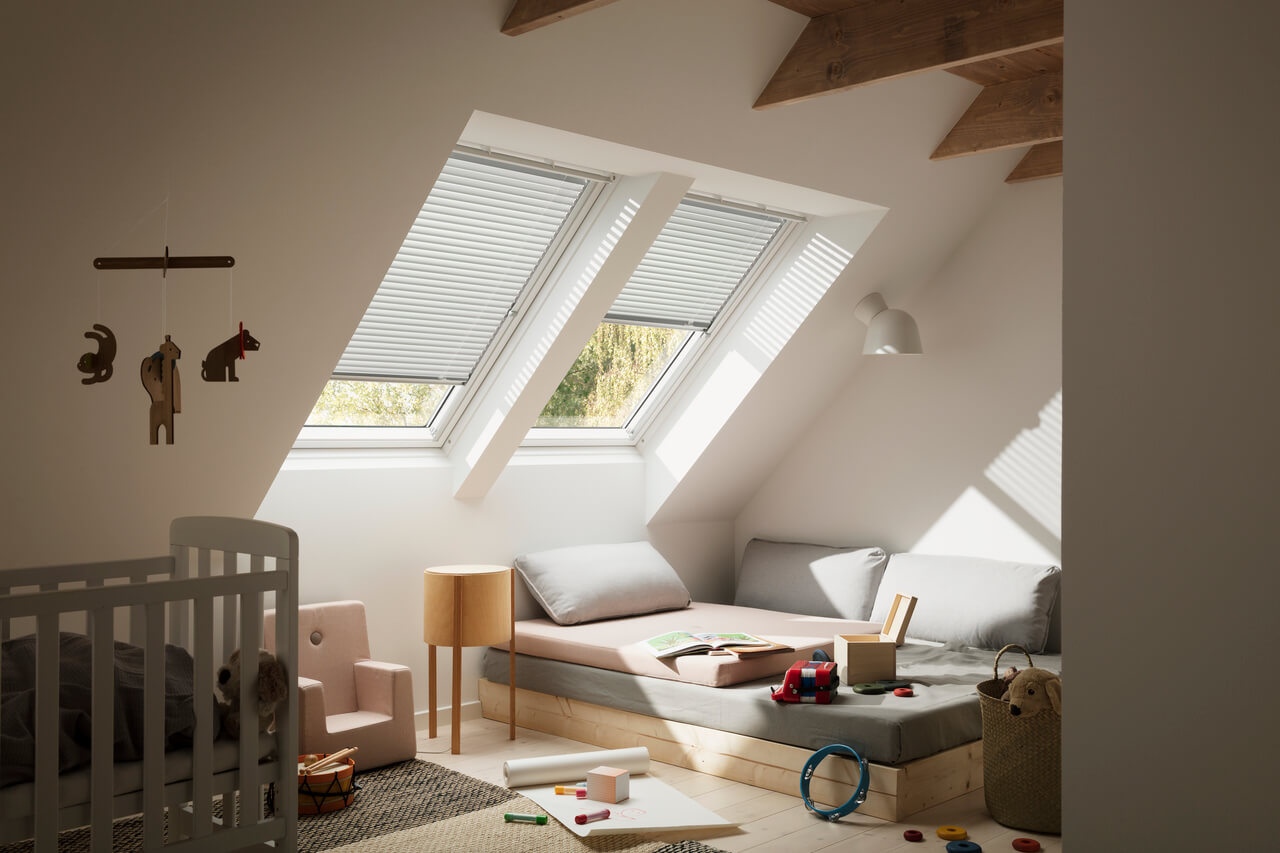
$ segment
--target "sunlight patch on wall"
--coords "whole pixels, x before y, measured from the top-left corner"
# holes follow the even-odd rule
[[[1059,559],[974,487],[968,487],[909,550],[916,553],[937,554],[951,554],[1036,563],[1059,564]]]
[[[759,349],[769,362],[773,360],[852,258],[852,253],[818,233],[805,246],[777,286],[745,330],[745,338]]]
[[[730,351],[718,364],[709,380],[681,414],[679,420],[657,448],[656,456],[676,480],[685,475],[759,378],[761,371],[753,366],[737,351]]]
[[[1060,389],[1039,413],[1040,426],[1020,432],[986,469],[985,476],[1057,538],[1061,538],[1062,431],[1063,415],[1062,392]]]

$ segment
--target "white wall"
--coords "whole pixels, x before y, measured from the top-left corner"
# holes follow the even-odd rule
[[[9,357],[0,432],[6,475],[0,486],[0,566],[129,556],[163,551],[168,519],[194,513],[253,515],[450,149],[476,109],[884,206],[891,212],[754,392],[747,408],[817,412],[849,373],[851,307],[867,289],[906,293],[930,276],[997,191],[1017,152],[931,163],[927,155],[970,100],[977,86],[945,73],[919,75],[759,113],[749,107],[806,22],[803,17],[765,0],[649,0],[614,4],[515,39],[499,34],[510,0],[384,4],[245,0],[208,5],[139,0],[123,11],[106,4],[10,4],[0,31],[0,110],[10,131],[0,135],[5,191],[0,300]],[[137,378],[138,366],[168,331],[182,348],[183,405],[173,447],[146,444],[147,398]],[[224,272],[188,271],[169,275],[167,325],[161,322],[161,279],[154,273],[97,273],[89,264],[98,255],[159,255],[166,241],[174,254],[231,254],[236,257],[234,310]],[[734,480],[739,454],[711,451],[697,470],[700,518],[730,520],[755,485]],[[232,386],[199,382],[199,360],[242,319],[261,343]],[[91,323],[111,325],[121,342],[113,380],[86,388],[74,368]],[[791,432],[745,416],[728,425],[734,444],[771,458],[784,450]],[[823,364],[834,367],[830,382],[804,383]]]
[[[1011,444],[1041,429],[1039,414],[1061,390],[1062,181],[1054,179],[1004,187],[992,208],[931,282],[898,307],[911,311],[922,332],[924,356],[859,356],[854,376],[799,438],[735,521],[737,553],[751,537],[843,544],[881,545],[890,550],[973,554],[998,558],[1056,562],[1062,554],[1056,513],[1062,451],[1047,442],[1036,456],[1017,455],[1017,477],[991,476],[991,466]],[[1047,497],[1047,509],[1031,497]]]
[[[645,527],[643,469],[639,454],[629,451],[588,451],[572,454],[525,451],[518,454],[483,501],[453,500],[453,472],[441,454],[390,452],[296,454],[278,474],[257,515],[296,529],[300,540],[300,599],[302,603],[353,598],[366,602],[372,656],[413,667],[417,709],[427,708],[427,652],[422,640],[423,570],[429,566],[473,563],[507,565],[520,553],[577,544],[651,540],[682,576],[695,596],[705,601],[722,598],[731,579],[731,527],[729,522]],[[463,703],[474,703],[482,648],[464,650]],[[448,706],[452,662],[447,651],[440,653],[440,703]],[[523,619],[543,614],[520,582],[516,616]]]
[[[1274,59],[1280,9],[1273,3],[1206,4],[1157,0],[1072,0],[1067,7],[1064,377],[1068,402],[1064,459],[1065,642],[1071,659],[1064,696],[1064,828],[1073,851],[1275,849],[1275,771],[1280,754],[1276,723],[1280,686],[1275,676],[1276,616],[1280,587],[1275,536],[1280,459],[1276,331],[1280,323],[1276,215],[1280,121],[1273,106],[1280,78]]]

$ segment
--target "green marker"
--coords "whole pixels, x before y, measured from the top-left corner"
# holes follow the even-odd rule
[[[547,815],[538,815],[514,813],[504,813],[504,820],[507,822],[524,822],[535,823],[539,825],[545,825],[548,821]]]

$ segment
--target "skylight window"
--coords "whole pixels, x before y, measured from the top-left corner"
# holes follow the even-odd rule
[[[708,332],[730,299],[756,268],[787,220],[767,212],[688,196],[679,204],[534,425],[539,428],[619,428],[627,426],[658,385],[679,353],[700,332]]]
[[[546,263],[547,256],[592,182],[581,176],[456,151],[447,162],[368,307],[306,425],[428,426],[456,387],[467,384],[496,337]]]

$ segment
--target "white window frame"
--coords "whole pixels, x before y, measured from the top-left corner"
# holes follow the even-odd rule
[[[782,216],[784,220],[777,233],[740,284],[732,293],[707,330],[695,330],[650,389],[646,397],[621,427],[531,427],[521,443],[522,447],[622,446],[638,446],[642,444],[645,434],[658,419],[687,376],[696,368],[720,330],[732,326],[743,304],[771,277],[780,258],[791,246],[805,218],[797,214],[690,193],[691,197],[719,204],[766,212]]]

